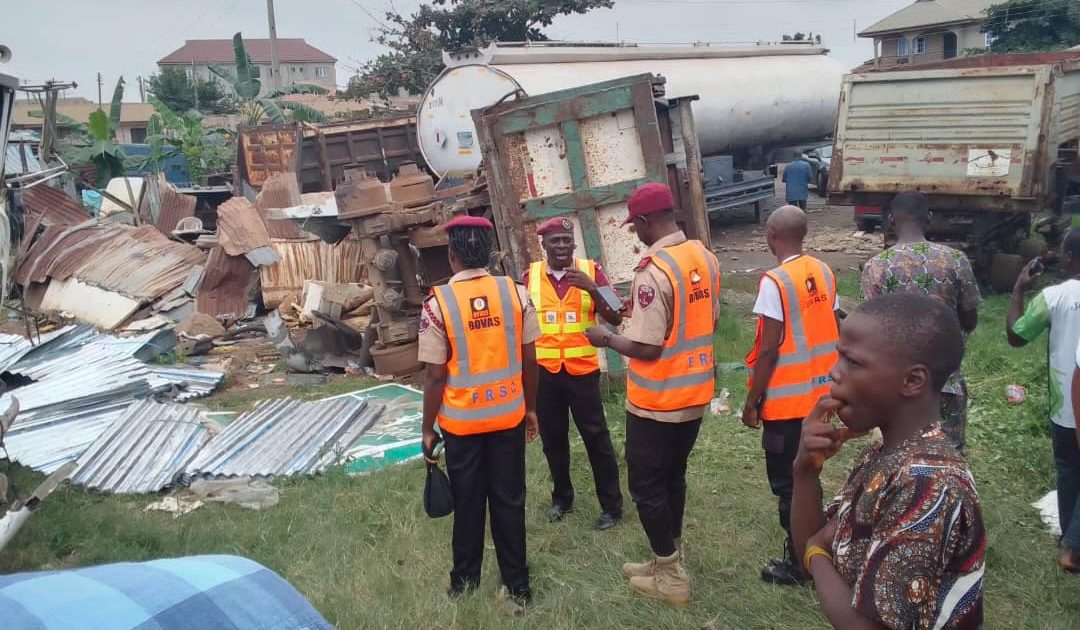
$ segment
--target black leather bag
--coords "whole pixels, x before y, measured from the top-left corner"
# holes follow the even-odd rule
[[[444,517],[452,513],[454,509],[454,503],[451,485],[445,472],[436,464],[428,463],[425,484],[423,492],[423,502],[425,513],[432,518],[439,518]],[[434,458],[432,454],[425,453],[427,457]]]

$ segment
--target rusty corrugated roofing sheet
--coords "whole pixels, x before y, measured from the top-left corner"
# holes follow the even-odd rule
[[[84,222],[90,218],[89,213],[82,205],[63,191],[46,185],[40,185],[21,191],[22,202],[25,209],[28,214],[40,215],[44,217],[46,225],[72,225]]]
[[[181,219],[194,216],[197,202],[196,197],[179,193],[171,186],[164,186],[161,190],[161,204],[156,224],[157,228],[167,235],[174,230]]]
[[[241,256],[255,249],[262,247],[270,247],[271,239],[261,215],[257,209],[244,197],[234,197],[218,207],[217,225],[219,244],[229,256]]]
[[[206,265],[206,273],[196,298],[196,310],[205,314],[224,319],[239,319],[245,316],[248,308],[248,295],[251,285],[255,278],[254,267],[247,259],[241,256],[229,256],[221,246],[211,250]]]
[[[330,244],[320,240],[273,240],[272,247],[280,257],[279,263],[260,269],[263,300],[267,308],[275,308],[290,294],[300,297],[306,279],[345,284],[362,282],[367,277],[362,262],[362,247],[360,239],[348,238],[339,243]]]
[[[293,221],[286,219],[267,219],[267,211],[271,209],[286,208],[300,205],[301,199],[298,181],[293,173],[277,173],[267,178],[257,196],[255,204],[265,221],[268,232],[273,239],[298,239],[312,236],[299,229]]]

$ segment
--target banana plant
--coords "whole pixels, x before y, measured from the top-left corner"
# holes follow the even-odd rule
[[[328,90],[316,84],[297,84],[272,91],[264,96],[260,96],[262,85],[258,69],[252,62],[244,46],[241,33],[237,32],[233,37],[235,64],[235,69],[223,67],[217,64],[210,64],[208,69],[231,86],[238,100],[238,110],[245,125],[258,125],[264,118],[275,124],[284,124],[290,121],[286,112],[291,112],[295,118],[313,122],[327,122],[329,119],[319,111],[302,104],[282,99],[283,96],[294,94],[326,94]]]
[[[100,188],[104,188],[112,178],[123,177],[125,173],[124,165],[126,157],[120,146],[115,142],[116,132],[120,122],[122,102],[124,90],[124,80],[121,76],[116,84],[108,115],[100,108],[91,113],[86,127],[88,146],[73,147],[69,155],[71,163],[78,164],[94,163],[96,184]]]
[[[163,161],[177,154],[183,155],[187,161],[189,176],[194,184],[205,184],[207,175],[228,170],[232,153],[230,142],[234,132],[224,128],[203,128],[203,114],[193,109],[183,114],[178,114],[154,96],[150,101],[156,111],[148,123],[147,143],[151,149],[145,161],[154,170],[160,172]]]

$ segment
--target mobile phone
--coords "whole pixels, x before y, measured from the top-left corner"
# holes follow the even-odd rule
[[[610,286],[601,286],[597,288],[600,296],[608,308],[615,312],[619,312],[625,310],[625,306]]]
[[[1033,276],[1042,274],[1044,272],[1045,268],[1043,264],[1040,259],[1036,258],[1028,263],[1028,268],[1029,274]]]

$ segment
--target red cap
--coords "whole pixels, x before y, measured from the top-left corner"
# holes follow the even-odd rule
[[[573,233],[573,224],[568,217],[552,217],[540,225],[536,231],[536,235],[543,235],[551,233]]]
[[[629,214],[623,225],[631,223],[635,217],[672,210],[675,206],[671,190],[666,184],[650,182],[639,186],[632,194],[627,203]]]
[[[489,229],[494,229],[493,224],[487,218],[466,215],[462,215],[454,218],[441,226],[443,231],[449,231],[450,229],[462,227],[475,227]]]

